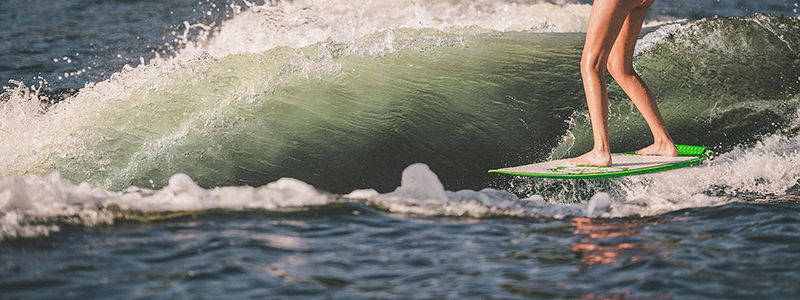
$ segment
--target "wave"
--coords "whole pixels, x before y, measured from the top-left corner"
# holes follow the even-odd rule
[[[353,42],[324,42],[301,48],[280,47],[261,53],[247,53],[175,63],[157,63],[124,70],[111,79],[82,89],[75,97],[41,115],[34,105],[18,116],[20,125],[7,126],[23,132],[5,140],[20,150],[4,152],[8,157],[3,174],[43,173],[54,169],[70,180],[86,181],[118,191],[132,185],[161,188],[173,173],[187,173],[203,187],[245,184],[259,186],[288,175],[330,192],[343,193],[364,187],[386,192],[397,185],[395,175],[416,161],[428,164],[451,190],[489,186],[504,188],[502,180],[485,173],[485,169],[544,160],[589,150],[591,141],[577,65],[583,34],[559,33],[447,33],[433,29],[376,32]],[[740,145],[749,145],[772,133],[794,134],[800,72],[797,67],[798,20],[770,15],[757,15],[749,17],[718,19],[665,26],[642,39],[643,44],[635,65],[654,91],[674,139],[682,143],[706,145],[721,153]],[[610,86],[612,147],[623,152],[648,144],[647,126],[617,85]],[[27,126],[38,119],[44,123]]]
[[[498,151],[508,157],[548,153],[567,126],[564,120],[571,112],[570,102],[558,103],[541,100],[572,88],[572,103],[580,101],[574,79],[578,72],[572,59],[577,57],[581,35],[504,34],[452,35],[431,29],[381,32],[352,43],[322,43],[298,49],[281,47],[260,54],[243,54],[171,64],[150,64],[124,70],[109,80],[83,88],[75,97],[49,108],[45,114],[23,93],[12,94],[7,110],[18,104],[31,107],[8,127],[19,131],[6,139],[16,151],[7,151],[3,174],[42,173],[52,169],[73,180],[91,182],[117,191],[131,185],[154,188],[164,186],[170,174],[188,173],[203,186],[236,185],[261,185],[283,176],[295,177],[332,193],[367,187],[384,190],[396,187],[396,179],[387,177],[386,172],[399,172],[409,164],[424,161],[436,168],[456,168],[446,176],[448,185],[463,181],[469,184],[481,183],[463,171],[501,164],[504,158],[486,154]]]

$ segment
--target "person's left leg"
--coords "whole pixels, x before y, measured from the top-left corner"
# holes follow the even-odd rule
[[[608,70],[617,82],[631,99],[645,119],[649,126],[654,138],[654,144],[637,151],[638,154],[651,155],[674,156],[678,155],[677,149],[667,130],[657,105],[650,89],[633,68],[632,59],[635,46],[646,15],[654,0],[648,0],[632,10],[628,15],[609,55],[607,64]]]

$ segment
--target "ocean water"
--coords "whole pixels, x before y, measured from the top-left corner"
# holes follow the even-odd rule
[[[675,142],[708,146],[719,155],[699,166],[654,174],[595,180],[536,179],[486,173],[489,169],[573,156],[589,150],[592,140],[578,66],[592,1],[553,0],[401,1],[184,1],[8,0],[0,3],[0,81],[3,85],[0,104],[0,299],[222,299],[800,299],[800,14],[797,0],[735,1],[731,0],[655,1],[636,49],[634,65],[653,91]],[[611,144],[615,151],[632,151],[652,140],[644,121],[618,86],[609,79]]]

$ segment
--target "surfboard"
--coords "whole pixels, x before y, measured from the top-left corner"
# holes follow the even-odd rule
[[[626,153],[612,153],[612,165],[607,167],[585,166],[568,166],[569,159],[563,159],[512,167],[490,170],[489,173],[495,173],[534,177],[553,178],[609,178],[651,173],[664,171],[686,167],[699,164],[714,157],[715,153],[706,147],[687,145],[677,145],[679,156],[673,157],[638,155],[632,152]]]

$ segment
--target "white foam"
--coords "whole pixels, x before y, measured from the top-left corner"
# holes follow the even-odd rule
[[[402,173],[401,185],[393,192],[384,195],[390,197],[397,196],[416,199],[446,201],[448,200],[444,188],[437,175],[431,171],[427,165],[420,163],[409,165]]]
[[[587,207],[587,211],[586,215],[594,217],[597,216],[601,216],[606,217],[610,216],[609,211],[612,203],[608,194],[600,192],[594,195],[590,200]]]
[[[170,178],[169,185],[157,191],[135,187],[131,187],[121,192],[113,192],[84,183],[76,185],[60,177],[57,171],[43,178],[36,176],[19,177],[15,176],[7,176],[0,178],[0,240],[10,237],[47,235],[51,232],[60,230],[55,220],[65,220],[73,223],[91,226],[103,223],[114,224],[114,214],[110,208],[126,211],[159,212],[168,211],[194,211],[212,209],[244,210],[259,209],[274,211],[305,209],[311,206],[325,205],[334,199],[318,191],[313,187],[297,179],[285,178],[257,188],[246,186],[205,189],[199,186],[186,174],[176,174]]]
[[[622,186],[627,198],[614,204],[612,216],[643,215],[654,215],[687,208],[714,206],[736,201],[764,200],[773,197],[783,196],[791,188],[797,185],[800,178],[800,151],[797,147],[800,142],[800,137],[789,137],[779,134],[764,137],[752,147],[737,147],[699,166],[640,176],[626,177]]]
[[[281,46],[297,48],[332,39],[339,42],[348,42],[369,34],[403,28],[433,28],[446,31],[453,30],[460,31],[467,27],[474,31],[557,31],[561,32],[582,31],[586,28],[591,7],[587,5],[563,3],[559,5],[536,0],[509,2],[501,0],[451,1],[395,0],[375,1],[369,0],[295,0],[256,5],[250,4],[248,8],[235,7],[236,14],[233,18],[213,27],[185,24],[186,32],[176,41],[185,46],[173,59],[186,61],[201,55],[208,55],[219,58],[231,54],[247,52],[257,53]],[[193,39],[187,38],[190,31],[199,31]]]
[[[454,192],[445,190],[435,174],[426,165],[417,163],[407,167],[403,172],[403,179],[400,186],[395,191],[381,195],[373,190],[357,190],[343,197],[351,199],[365,199],[371,205],[397,213],[436,216],[459,216],[482,217],[502,215],[507,216],[541,216],[559,218],[570,216],[586,216],[587,205],[583,204],[566,205],[554,203],[548,205],[541,196],[535,195],[525,199],[520,199],[512,193],[488,188],[479,191],[465,190]]]

